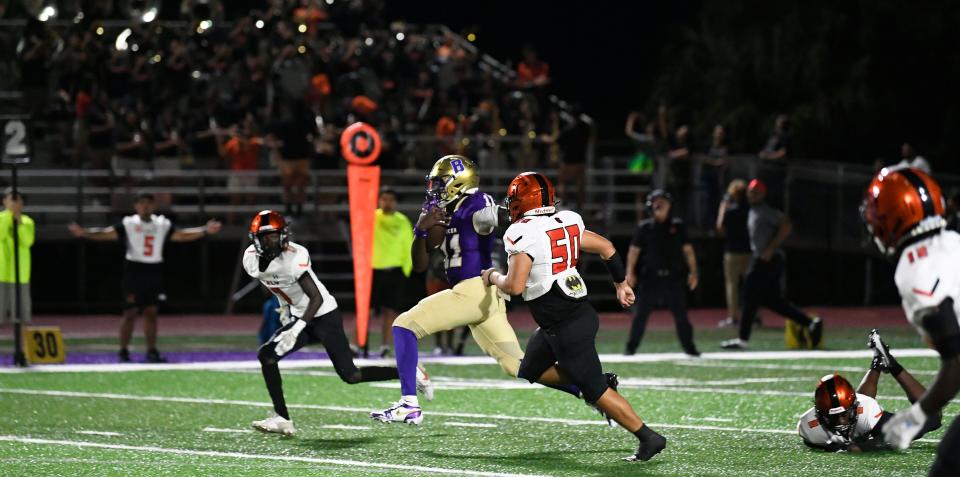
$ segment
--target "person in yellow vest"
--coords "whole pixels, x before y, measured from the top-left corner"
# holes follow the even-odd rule
[[[23,196],[17,192],[16,196],[9,187],[3,194],[3,202],[4,210],[0,212],[0,324],[5,323],[9,318],[10,322],[30,322],[32,314],[32,305],[29,286],[31,275],[31,248],[35,240],[35,228],[33,219],[22,213],[23,203]],[[14,263],[13,222],[17,220],[17,227],[19,255],[20,309],[20,317],[16,313],[15,293],[16,281]]]
[[[390,345],[393,341],[391,330],[399,308],[402,304],[403,294],[406,278],[410,275],[412,268],[411,246],[414,238],[412,224],[406,216],[396,210],[398,199],[396,191],[388,187],[382,187],[379,199],[379,207],[375,213],[373,256],[372,264],[373,268],[372,306],[378,311],[382,321],[382,344],[380,353],[383,357],[390,353]]]

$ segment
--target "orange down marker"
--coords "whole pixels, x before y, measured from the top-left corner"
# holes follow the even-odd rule
[[[371,164],[379,157],[381,149],[381,139],[374,127],[362,122],[357,122],[346,128],[341,136],[340,142],[342,154],[348,164],[347,171],[354,274],[355,297],[357,322],[356,329],[358,345],[366,350],[369,319],[372,282],[372,249],[375,213],[379,194],[380,166]]]

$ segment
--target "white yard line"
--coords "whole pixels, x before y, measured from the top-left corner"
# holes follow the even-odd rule
[[[272,407],[270,403],[262,402],[213,399],[98,393],[45,390],[0,388],[0,393],[65,397],[90,398],[202,404],[235,405],[257,407]],[[428,410],[424,414],[463,419],[478,419],[549,423],[575,426],[584,425],[608,425],[603,420],[582,420],[496,414],[446,412]],[[680,429],[783,434],[794,434],[796,430],[780,429],[765,429],[658,423],[650,423],[651,427],[675,428]],[[287,408],[322,410],[342,412],[354,412],[368,414],[371,409],[350,407],[300,404],[287,404]],[[742,394],[742,391],[723,389],[712,389],[704,392],[714,393],[727,390],[732,393]],[[793,393],[798,396],[809,397],[809,393]],[[920,442],[939,442],[932,440],[920,440]],[[667,387],[666,390],[676,390],[677,388]],[[784,395],[778,392],[774,395]],[[696,390],[700,388],[690,388]]]
[[[532,474],[521,474],[477,471],[471,470],[368,462],[340,459],[241,453],[235,452],[206,451],[148,446],[125,445],[66,440],[39,439],[19,436],[0,435],[0,441],[45,445],[59,445],[75,447],[84,447],[182,455],[280,461],[313,463],[352,467],[358,467],[397,470],[418,474],[433,474],[466,475],[493,477],[526,477]]]
[[[796,370],[801,371],[821,371],[828,370],[836,372],[866,373],[868,367],[844,366],[814,365],[782,364],[740,363],[730,363],[710,361],[686,360],[673,363],[682,366],[715,368],[734,369]],[[932,376],[938,374],[938,371],[929,371],[923,370],[915,371],[909,370],[912,375],[928,375]]]
[[[871,358],[873,354],[871,350],[829,351],[753,351],[704,353],[701,358],[691,358],[682,353],[652,353],[627,356],[616,354],[600,354],[601,361],[605,363],[641,363],[675,361],[679,363],[703,363],[703,360],[732,361],[766,360]],[[0,373],[59,372],[121,372],[146,371],[259,369],[260,364],[258,360],[189,363],[159,363],[155,364],[141,363],[35,365],[28,368],[4,367],[0,369]],[[485,356],[455,357],[425,357],[419,359],[426,364],[459,365],[496,364],[495,359]],[[286,369],[333,367],[329,360],[314,360],[282,360],[279,367]],[[896,357],[938,357],[937,353],[929,349],[897,349]],[[357,366],[372,365],[389,365],[394,363],[394,359],[356,359]]]
[[[206,427],[201,430],[205,432],[229,433],[251,433],[254,431],[250,429],[234,429],[222,428]]]
[[[341,425],[321,425],[320,428],[330,429],[349,430],[369,430],[373,428],[369,426],[363,426]]]
[[[443,425],[457,427],[483,428],[495,428],[499,427],[495,424],[485,423],[473,423],[461,422],[450,421],[442,423]]]
[[[89,435],[113,436],[122,436],[122,434],[117,432],[101,431],[84,430],[80,430],[75,433]]]

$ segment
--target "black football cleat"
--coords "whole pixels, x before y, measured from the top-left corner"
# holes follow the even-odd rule
[[[809,326],[811,339],[811,348],[814,349],[818,348],[822,340],[823,334],[823,321],[820,317],[815,317]]]
[[[160,355],[159,351],[155,349],[147,350],[145,361],[148,363],[166,363],[167,359]]]
[[[635,454],[624,458],[624,460],[630,462],[642,461],[646,462],[665,449],[667,441],[665,437],[657,433],[653,432],[653,436],[646,441],[641,442]]]
[[[119,362],[123,363],[127,363],[131,362],[129,351],[128,349],[124,348],[119,350],[118,354],[118,358]]]

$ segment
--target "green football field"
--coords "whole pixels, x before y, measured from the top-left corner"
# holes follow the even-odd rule
[[[116,367],[59,372],[0,372],[0,475],[472,475],[695,475],[700,476],[807,475],[829,472],[839,475],[925,475],[943,430],[931,433],[907,451],[860,454],[827,454],[806,449],[796,434],[797,418],[811,406],[813,388],[820,376],[837,370],[856,386],[870,362],[861,330],[834,333],[831,352],[787,359],[773,352],[748,359],[717,351],[710,331],[700,345],[709,354],[698,360],[651,354],[635,357],[633,363],[611,353],[605,367],[621,375],[621,391],[647,422],[669,438],[667,450],[647,463],[629,463],[619,460],[635,451],[636,438],[618,428],[609,428],[593,410],[568,395],[506,378],[494,364],[426,364],[437,386],[435,401],[424,404],[425,418],[423,426],[386,425],[371,421],[366,414],[397,399],[397,383],[345,385],[323,363],[284,369],[284,383],[291,414],[300,432],[290,439],[251,431],[250,421],[264,417],[271,407],[257,367],[207,365],[203,370],[167,366],[146,371],[118,371]],[[886,374],[880,379],[879,402],[893,412],[910,405],[895,381]],[[931,382],[939,363],[935,357],[904,357],[900,362],[923,383]],[[918,347],[912,330],[899,330],[886,334],[894,350]],[[763,330],[756,341],[761,349],[782,349],[782,332]],[[651,336],[654,351],[676,351],[671,332]],[[615,354],[615,334],[604,338],[600,349]],[[949,424],[959,407],[952,403],[944,420]],[[78,348],[99,346],[93,341],[75,343]],[[168,350],[179,340],[167,337]]]

